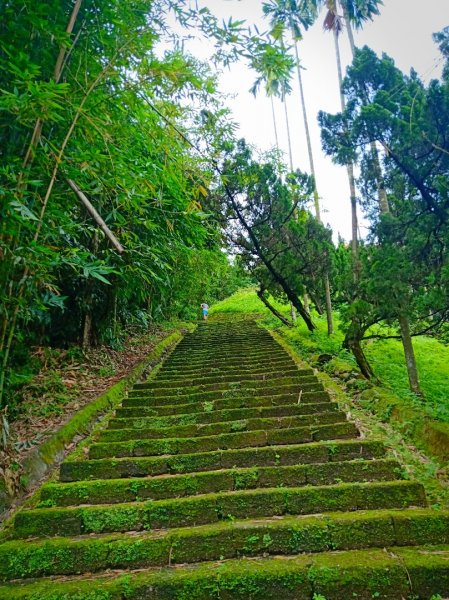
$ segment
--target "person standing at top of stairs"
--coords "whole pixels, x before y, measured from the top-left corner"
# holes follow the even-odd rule
[[[203,320],[207,320],[208,316],[209,307],[207,303],[203,303],[200,305],[202,310]]]

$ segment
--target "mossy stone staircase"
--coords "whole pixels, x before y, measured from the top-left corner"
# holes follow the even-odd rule
[[[59,482],[42,486],[40,506],[21,510],[15,517],[13,538],[0,545],[0,599],[33,600],[253,599],[306,600],[430,599],[434,595],[449,596],[449,512],[429,510],[422,485],[402,479],[400,466],[386,455],[381,443],[361,438],[357,429],[330,399],[311,369],[301,369],[271,336],[252,321],[204,323],[183,339],[152,381],[135,385],[107,426],[90,445],[89,455],[62,463]]]

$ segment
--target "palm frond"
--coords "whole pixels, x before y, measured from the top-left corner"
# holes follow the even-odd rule
[[[336,31],[337,35],[341,33],[343,29],[343,18],[332,10],[328,10],[323,23],[323,28],[327,31]]]

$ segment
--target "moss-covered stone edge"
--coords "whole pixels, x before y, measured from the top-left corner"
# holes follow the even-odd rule
[[[288,560],[279,557],[266,559],[243,559],[205,563],[189,569],[172,567],[154,571],[134,572],[116,577],[105,577],[66,581],[48,580],[32,584],[0,586],[1,597],[5,600],[115,600],[152,598],[159,600],[259,600],[278,597],[284,600],[311,600],[318,597],[328,600],[341,600],[349,597],[359,600],[386,599],[428,600],[440,593],[446,595],[449,581],[447,566],[448,546],[430,548],[424,557],[418,549],[390,547],[383,549],[348,551],[318,555],[300,555]]]
[[[127,375],[76,413],[47,440],[30,454],[24,462],[24,479],[27,483],[24,492],[28,491],[47,474],[51,471],[66,453],[66,446],[74,441],[76,436],[82,435],[84,439],[95,431],[99,419],[104,415],[109,413],[121,403],[124,394],[142,375],[150,365],[154,365],[160,362],[166,353],[172,351],[183,336],[180,330],[176,330],[167,333],[156,345],[150,354]],[[0,522],[5,512],[9,507],[13,499],[5,497],[0,505]],[[79,451],[79,445],[77,449],[70,455],[73,459]]]

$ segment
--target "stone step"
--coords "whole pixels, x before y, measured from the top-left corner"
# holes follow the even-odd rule
[[[295,465],[345,461],[350,460],[371,460],[385,457],[385,448],[381,443],[367,440],[337,440],[330,442],[315,442],[307,444],[224,450],[192,454],[182,454],[170,456],[122,458],[112,460],[106,459],[67,461],[60,465],[60,480],[64,482],[100,479],[110,479],[153,476],[167,474],[190,473],[232,468]]]
[[[198,368],[187,371],[176,370],[172,370],[161,368],[158,372],[157,377],[154,381],[161,379],[173,381],[189,381],[193,378],[199,378],[203,379],[214,378],[219,378],[228,379],[235,378],[235,380],[244,379],[250,379],[258,376],[263,377],[267,373],[280,373],[280,374],[293,372],[305,376],[313,376],[314,374],[311,370],[305,369],[299,369],[293,362],[283,362],[272,365],[268,365],[256,366],[248,368],[240,368],[236,365],[223,369],[219,367],[209,368]]]
[[[182,378],[164,377],[163,373],[159,372],[157,379],[147,382],[134,385],[133,390],[147,389],[187,387],[204,386],[219,384],[229,384],[253,381],[262,382],[266,382],[274,379],[285,378],[295,378],[304,383],[317,381],[316,375],[299,375],[295,366],[288,369],[272,371],[266,371],[262,373],[219,374],[201,375],[191,375]]]
[[[277,598],[284,600],[309,600],[320,596],[329,600],[371,600],[376,597],[385,600],[398,600],[403,599],[428,600],[432,596],[447,597],[449,588],[449,546],[388,546],[383,549],[354,550],[297,555],[292,557],[246,558],[198,563],[190,566],[172,566],[168,569],[147,569],[134,571],[101,573],[97,576],[62,578],[0,587],[0,597],[5,600],[94,600],[98,598],[110,600],[141,600],[153,598],[159,600],[189,599],[202,600],[265,600]],[[188,543],[184,549],[188,553]]]
[[[312,391],[325,389],[316,377],[286,376],[279,375],[275,378],[267,380],[260,379],[254,380],[241,380],[237,382],[218,382],[202,383],[190,386],[184,385],[178,385],[177,387],[161,386],[157,384],[142,384],[133,388],[129,393],[129,397],[149,397],[153,398],[186,396],[195,394],[215,391],[219,391],[223,393],[232,392],[241,393],[246,389],[254,390],[280,388],[287,386],[297,385],[300,389]]]
[[[148,399],[134,398],[132,404],[116,409],[116,415],[120,417],[143,416],[172,415],[184,413],[196,413],[211,412],[214,410],[263,407],[274,407],[295,404],[299,405],[314,404],[318,402],[330,402],[329,394],[323,390],[316,392],[305,392],[300,395],[296,393],[278,394],[268,395],[261,397],[244,397],[236,398],[214,399],[207,396],[200,401],[196,398],[188,398],[186,404],[163,404],[159,402],[155,404],[150,403]]]
[[[222,384],[237,387],[248,384],[252,384],[261,386],[265,385],[269,382],[277,382],[277,380],[289,380],[307,383],[318,381],[317,375],[311,374],[305,375],[300,373],[298,369],[295,367],[284,371],[276,370],[267,371],[264,373],[258,373],[254,375],[250,373],[231,374],[218,375],[210,374],[206,376],[200,375],[198,376],[191,374],[187,380],[189,386],[207,386],[211,384]],[[156,389],[160,387],[185,387],[184,380],[165,377],[159,372],[157,378],[149,381],[135,384],[132,389],[133,391],[148,390]]]
[[[345,421],[328,425],[311,425],[287,429],[258,430],[243,432],[221,434],[196,438],[168,438],[145,440],[133,440],[125,442],[94,443],[90,446],[89,455],[90,459],[141,456],[150,456],[172,454],[180,454],[206,452],[222,449],[234,449],[248,447],[259,447],[273,445],[308,443],[315,441],[343,439],[349,439],[358,437],[358,431],[353,423]]]
[[[46,536],[76,536],[86,534],[163,529],[178,527],[190,527],[212,523],[228,519],[257,518],[288,515],[307,515],[338,510],[342,512],[361,510],[384,509],[394,509],[426,506],[425,492],[420,484],[408,481],[352,483],[299,488],[244,490],[153,501],[60,508],[47,508],[23,510],[16,515],[13,535],[18,538],[38,537],[44,531]]]
[[[214,367],[223,365],[226,366],[233,364],[256,364],[264,361],[268,364],[273,361],[280,360],[285,361],[289,355],[280,347],[277,349],[269,350],[263,349],[250,352],[235,353],[225,352],[222,354],[212,353],[201,355],[189,355],[183,356],[174,352],[166,361],[166,366],[177,367],[181,367],[188,361],[191,367],[206,365]]]
[[[285,429],[314,425],[321,425],[344,422],[345,414],[333,411],[329,411],[323,414],[319,413],[311,415],[261,418],[257,417],[243,420],[228,421],[206,424],[179,425],[165,428],[157,427],[135,427],[119,429],[115,428],[104,431],[95,439],[100,442],[112,442],[142,439],[154,439],[163,437],[172,438],[200,437],[256,430]]]
[[[123,418],[114,417],[108,422],[107,429],[124,429],[133,428],[144,429],[150,427],[166,428],[181,425],[206,424],[241,420],[253,418],[262,418],[296,416],[310,416],[320,413],[324,415],[336,412],[339,410],[337,403],[325,402],[320,403],[296,404],[274,407],[266,407],[234,409],[196,413],[190,413],[161,417],[147,417],[143,416],[139,417]]]
[[[313,375],[314,371],[310,368],[298,368],[295,362],[287,355],[278,360],[271,360],[264,362],[261,361],[251,362],[240,360],[236,360],[234,364],[221,365],[205,365],[202,363],[191,367],[188,362],[176,368],[169,367],[167,363],[164,364],[158,373],[165,377],[174,376],[187,376],[199,374],[228,373],[262,373],[268,370],[288,368],[297,368],[301,375]]]
[[[97,572],[108,569],[133,569],[155,567],[170,567],[176,564],[189,564],[204,561],[231,559],[244,557],[292,555],[342,550],[411,546],[422,544],[449,544],[449,512],[420,509],[412,509],[408,511],[361,511],[357,513],[332,513],[298,518],[287,516],[280,520],[268,519],[264,521],[250,520],[217,523],[190,528],[173,529],[155,533],[146,531],[130,536],[126,534],[101,535],[76,539],[56,538],[43,541],[13,541],[0,546],[0,580],[5,580]]]
[[[157,500],[203,494],[247,489],[285,487],[300,487],[310,485],[328,485],[338,483],[376,481],[390,481],[401,479],[400,465],[395,461],[388,459],[362,460],[302,465],[223,469],[183,475],[165,475],[141,478],[115,479],[66,483],[52,483],[44,485],[41,490],[42,506],[74,506],[82,504],[102,504],[121,503],[148,500]]]
[[[240,340],[215,340],[184,343],[179,343],[176,347],[173,353],[177,355],[201,356],[212,353],[212,354],[223,355],[229,351],[236,354],[240,354],[248,352],[259,352],[262,350],[270,350],[279,351],[280,347],[272,338],[248,338]]]
[[[269,386],[237,388],[233,388],[221,390],[201,391],[196,391],[186,390],[186,393],[171,394],[163,390],[154,392],[152,391],[147,393],[141,390],[131,391],[128,397],[123,400],[122,407],[145,405],[165,405],[181,404],[191,402],[195,403],[226,399],[234,400],[237,402],[243,397],[271,397],[281,395],[295,395],[299,399],[307,392],[323,392],[324,390],[322,383],[302,384],[295,383],[286,385],[278,385],[274,386],[270,384]]]

